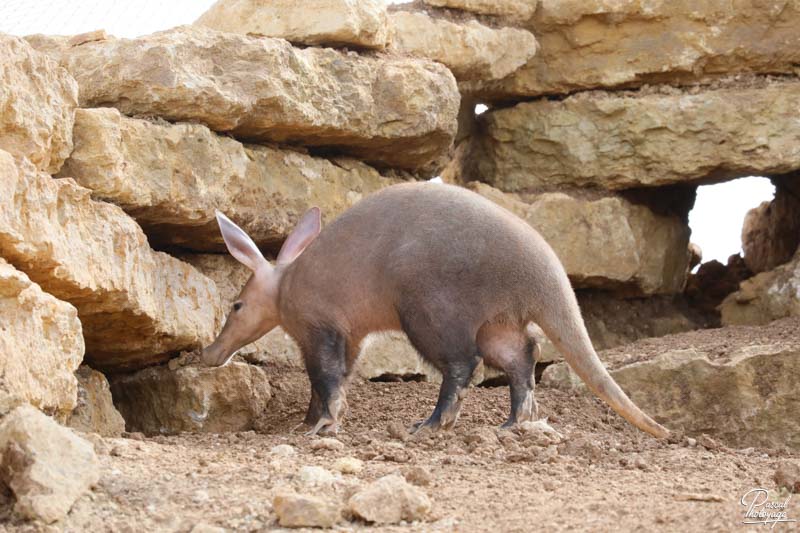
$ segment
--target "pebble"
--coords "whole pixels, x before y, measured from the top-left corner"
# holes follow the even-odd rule
[[[559,444],[564,440],[562,435],[555,430],[547,422],[547,418],[534,421],[525,421],[518,425],[518,431],[525,441],[538,446],[548,446],[552,444]]]
[[[319,487],[331,487],[336,480],[336,476],[324,468],[317,466],[302,466],[298,472],[297,478],[303,485]]]
[[[411,483],[418,486],[427,486],[431,484],[432,480],[432,476],[428,470],[420,466],[412,466],[404,469],[403,473],[406,479]]]
[[[334,463],[333,468],[338,471],[344,474],[356,474],[360,472],[363,468],[363,463],[361,460],[351,457],[343,457],[338,459]]]
[[[192,502],[199,504],[208,502],[210,499],[208,492],[204,490],[196,490],[192,496]]]
[[[323,450],[340,451],[344,449],[345,445],[340,441],[336,439],[332,438],[321,438],[312,442],[310,446],[312,450]]]
[[[697,440],[697,443],[704,447],[708,450],[717,450],[720,448],[719,444],[706,434],[702,434]]]
[[[297,453],[294,447],[290,445],[286,444],[275,445],[272,449],[271,447],[270,453],[277,456],[286,457],[293,456]]]
[[[407,441],[410,436],[410,434],[407,429],[402,423],[396,421],[390,423],[387,427],[387,431],[390,437],[403,441]]]
[[[272,504],[280,525],[284,527],[314,527],[329,528],[334,526],[341,519],[341,510],[338,504],[314,496],[302,494],[283,493],[276,495],[273,499]]]
[[[396,524],[402,521],[414,521],[424,519],[431,510],[431,501],[423,490],[408,483],[401,475],[392,474],[381,478],[358,491],[349,499],[348,506],[353,515],[364,520],[377,524]]]

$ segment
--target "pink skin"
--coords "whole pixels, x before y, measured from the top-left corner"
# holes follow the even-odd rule
[[[227,363],[240,348],[260,338],[280,324],[280,315],[278,307],[278,293],[283,273],[288,265],[294,261],[319,233],[321,228],[320,210],[313,206],[301,219],[282,247],[274,266],[266,260],[250,237],[240,228],[223,214],[217,211],[217,220],[226,245],[231,255],[253,272],[234,304],[217,339],[202,351],[202,363],[206,366],[221,366]]]

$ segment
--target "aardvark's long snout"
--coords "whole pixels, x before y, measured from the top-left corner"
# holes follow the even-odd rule
[[[217,367],[222,366],[228,362],[235,354],[236,350],[227,348],[221,345],[218,339],[203,349],[201,355],[201,365],[208,367]]]

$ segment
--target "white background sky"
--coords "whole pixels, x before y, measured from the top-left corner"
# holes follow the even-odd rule
[[[213,4],[215,0],[0,0],[0,32],[21,35],[39,33],[69,35],[100,29],[120,37],[134,37],[192,22]],[[773,197],[774,189],[767,179],[759,178],[746,178],[718,185],[699,187],[695,208],[690,215],[693,241],[702,247],[704,261],[716,259],[724,263],[729,255],[739,252],[742,221],[747,210]],[[391,0],[387,3],[402,3],[409,0]]]

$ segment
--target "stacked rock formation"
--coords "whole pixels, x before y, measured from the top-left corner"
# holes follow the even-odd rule
[[[390,46],[394,26],[383,2],[318,1],[310,5],[221,1],[195,24],[131,40],[114,38],[101,31],[74,37],[1,37],[4,84],[0,99],[6,112],[0,120],[0,250],[4,317],[17,331],[6,342],[2,404],[6,412],[19,403],[30,403],[83,431],[118,435],[120,428],[106,401],[111,389],[130,429],[152,432],[241,430],[251,428],[272,394],[263,370],[240,362],[221,373],[163,364],[181,353],[195,351],[212,339],[248,273],[228,257],[216,226],[215,209],[222,210],[252,235],[268,257],[276,252],[301,215],[314,204],[321,207],[327,222],[365,195],[403,180],[433,178],[445,164],[456,132],[460,97],[455,77],[444,64]],[[279,330],[244,350],[249,361],[301,364],[294,342]],[[474,42],[459,60],[472,72],[494,62]],[[497,66],[509,75],[536,50],[531,34],[514,30],[528,39],[528,54]],[[113,377],[111,388],[83,368],[79,388],[73,373],[82,361]],[[231,382],[249,383],[241,398],[221,391],[238,389]],[[480,28],[479,35],[498,40],[489,28]]]
[[[738,0],[733,11],[707,3],[645,6],[636,1],[428,0],[388,8],[381,0],[320,0],[294,1],[220,0],[197,23],[133,39],[118,39],[100,31],[73,37],[0,37],[1,107],[0,124],[0,318],[12,331],[1,342],[0,412],[27,402],[83,431],[119,435],[121,426],[107,399],[110,390],[130,429],[152,432],[244,430],[253,427],[273,394],[263,364],[301,365],[295,344],[279,329],[240,352],[244,359],[218,372],[183,365],[191,353],[211,340],[249,273],[226,254],[213,214],[219,208],[252,235],[267,257],[275,254],[301,215],[312,205],[321,206],[326,223],[366,195],[400,181],[441,177],[473,190],[525,219],[552,244],[578,292],[590,333],[599,349],[644,337],[688,330],[698,325],[682,298],[690,262],[688,216],[696,186],[755,173],[772,177],[782,185],[774,204],[749,217],[745,258],[755,272],[798,271],[781,265],[793,256],[792,228],[800,158],[800,128],[797,123],[800,4],[796,1],[774,3]],[[401,335],[366,346],[358,372],[365,378],[436,378]],[[84,365],[77,382],[73,374],[82,362],[113,377],[111,385]],[[796,314],[792,296],[774,315]],[[779,245],[764,248],[762,235],[774,236]],[[490,106],[479,118],[474,111],[477,102]],[[545,346],[545,361],[557,357]]]
[[[547,238],[562,260],[579,294],[649,300],[652,296],[673,297],[680,308],[690,262],[688,216],[696,186],[752,175],[772,177],[779,189],[774,203],[749,216],[744,238],[745,261],[754,272],[769,270],[791,259],[800,239],[795,197],[791,194],[800,164],[800,129],[795,119],[800,103],[800,81],[797,77],[800,3],[739,1],[727,8],[708,1],[697,4],[663,3],[645,6],[640,2],[496,2],[464,0],[424,0],[427,5],[475,12],[491,24],[507,24],[532,31],[540,47],[522,68],[498,80],[460,80],[464,101],[485,103],[490,109],[469,123],[469,113],[461,113],[461,127],[454,158],[443,175],[449,180],[467,185],[525,218]],[[775,304],[768,320],[786,316],[786,304]],[[527,14],[505,8],[522,4],[530,8]],[[787,277],[788,268],[770,278]],[[739,295],[740,302],[754,296]]]
[[[788,317],[800,317],[800,177],[796,174],[772,179],[776,189],[774,199],[753,209],[747,214],[742,231],[742,246],[746,265],[757,275],[740,283],[739,290],[729,295],[720,306],[723,325],[757,325]]]

